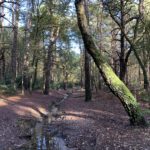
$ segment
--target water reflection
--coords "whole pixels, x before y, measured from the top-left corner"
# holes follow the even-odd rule
[[[51,139],[49,134],[48,136],[47,128],[48,124],[47,117],[45,120],[41,122],[37,122],[34,133],[33,140],[32,149],[39,150],[50,150],[50,143]]]

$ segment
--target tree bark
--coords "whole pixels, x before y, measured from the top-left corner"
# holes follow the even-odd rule
[[[18,43],[18,27],[19,13],[18,6],[13,4],[14,10],[13,14],[12,15],[12,23],[14,24],[13,33],[13,43],[11,55],[11,64],[12,80],[12,84],[15,90],[16,86],[15,83],[16,79],[17,65],[17,49],[18,45],[17,47]],[[18,0],[14,1],[17,2],[18,2]]]
[[[30,52],[29,54],[31,45],[30,38],[31,38],[30,36],[30,32],[29,32],[32,25],[32,19],[31,21],[32,16],[31,7],[30,9],[31,1],[28,1],[27,4],[28,11],[26,17],[25,32],[25,42],[24,40],[25,44],[24,42],[25,47],[23,59],[24,59],[23,62],[23,81],[24,79],[23,83],[24,85],[22,86],[24,86],[23,90],[28,90],[30,94],[30,88],[31,86],[30,87],[31,83],[30,84],[31,79],[30,81],[31,78],[29,66],[30,66]]]
[[[81,32],[84,43],[85,46],[88,52],[92,57],[98,68],[103,78],[107,85],[113,93],[115,95],[119,98],[129,117],[131,125],[145,125],[147,124],[141,112],[139,105],[136,100],[135,98],[126,86],[117,76],[113,71],[109,64],[107,63],[105,59],[100,52],[98,47],[95,43],[93,37],[91,36],[85,13],[85,9],[83,4],[83,0],[76,0],[75,3],[78,21],[78,25]]]
[[[0,50],[0,80],[4,82],[5,80],[5,50],[6,49],[2,48]]]
[[[82,89],[84,85],[83,81],[84,83],[84,70],[83,65],[84,67],[83,63],[84,65],[84,60],[83,62],[84,58],[83,59],[84,55],[83,50],[81,45],[82,45],[80,37],[78,37],[79,42],[80,56],[80,86]]]
[[[85,48],[85,63],[84,67],[85,73],[85,100],[86,102],[91,101],[92,97],[91,86],[91,78],[90,63],[90,57],[86,49],[86,46]],[[85,15],[86,15],[88,22],[89,25],[89,14],[88,8],[87,4],[88,6],[88,1],[86,0],[84,0]]]
[[[51,56],[53,48],[54,45],[58,37],[59,31],[59,27],[55,28],[57,29],[53,28],[51,31],[50,40],[50,44],[48,50],[47,58],[45,63],[47,63],[43,66],[45,66],[45,78],[44,85],[44,89],[43,93],[46,95],[50,94],[49,93],[50,85],[49,87],[50,81],[50,77],[51,63]]]
[[[125,61],[125,56],[126,58],[125,53],[125,35],[124,37],[125,29],[125,14],[126,14],[124,10],[124,5],[125,7],[124,0],[120,0],[120,11],[121,15],[120,22],[121,20],[120,24],[121,28],[122,28],[120,36],[120,46],[121,50],[120,55],[119,61],[120,59],[120,72],[119,76],[120,78],[123,82],[125,81],[125,77],[127,68],[127,63]]]
[[[50,76],[51,62],[51,53],[53,46],[52,42],[48,49],[47,60],[46,59],[45,70],[45,79],[44,88],[44,92],[43,90],[44,95],[48,95],[49,94],[49,90],[50,86],[49,87],[50,81]]]
[[[91,88],[91,80],[90,65],[90,60],[89,55],[86,49],[85,50],[85,100],[86,102],[91,101],[92,97]]]
[[[34,89],[37,79],[37,75],[38,65],[39,59],[36,58],[35,65],[34,73],[33,80],[32,89]]]

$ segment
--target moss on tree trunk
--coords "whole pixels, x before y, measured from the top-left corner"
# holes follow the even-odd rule
[[[93,37],[91,36],[85,12],[85,9],[83,4],[83,0],[76,0],[75,2],[77,15],[79,28],[81,32],[85,47],[90,55],[91,55],[100,72],[103,77],[104,80],[110,89],[113,93],[115,95],[119,98],[128,115],[130,119],[130,123],[133,125],[146,125],[146,122],[141,112],[139,105],[136,100],[135,98],[130,91],[126,86],[118,77],[114,72],[110,66],[100,52],[98,47],[95,43]]]

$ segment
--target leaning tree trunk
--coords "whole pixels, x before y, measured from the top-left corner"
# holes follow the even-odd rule
[[[95,43],[93,38],[90,33],[89,27],[88,25],[84,7],[83,2],[83,0],[77,0],[75,1],[77,16],[78,20],[78,24],[81,32],[85,47],[89,53],[93,58],[99,70],[99,71],[103,77],[104,80],[110,89],[120,100],[128,115],[130,119],[130,123],[133,125],[146,125],[146,122],[141,112],[139,105],[136,100],[132,94],[126,86],[117,76],[113,71],[109,64],[107,63],[105,59],[100,52],[98,47]]]

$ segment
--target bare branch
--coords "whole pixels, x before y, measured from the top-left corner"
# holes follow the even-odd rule
[[[17,2],[9,1],[3,0],[5,1],[0,2],[0,6],[5,3],[9,3],[18,5],[19,6],[21,5]]]

